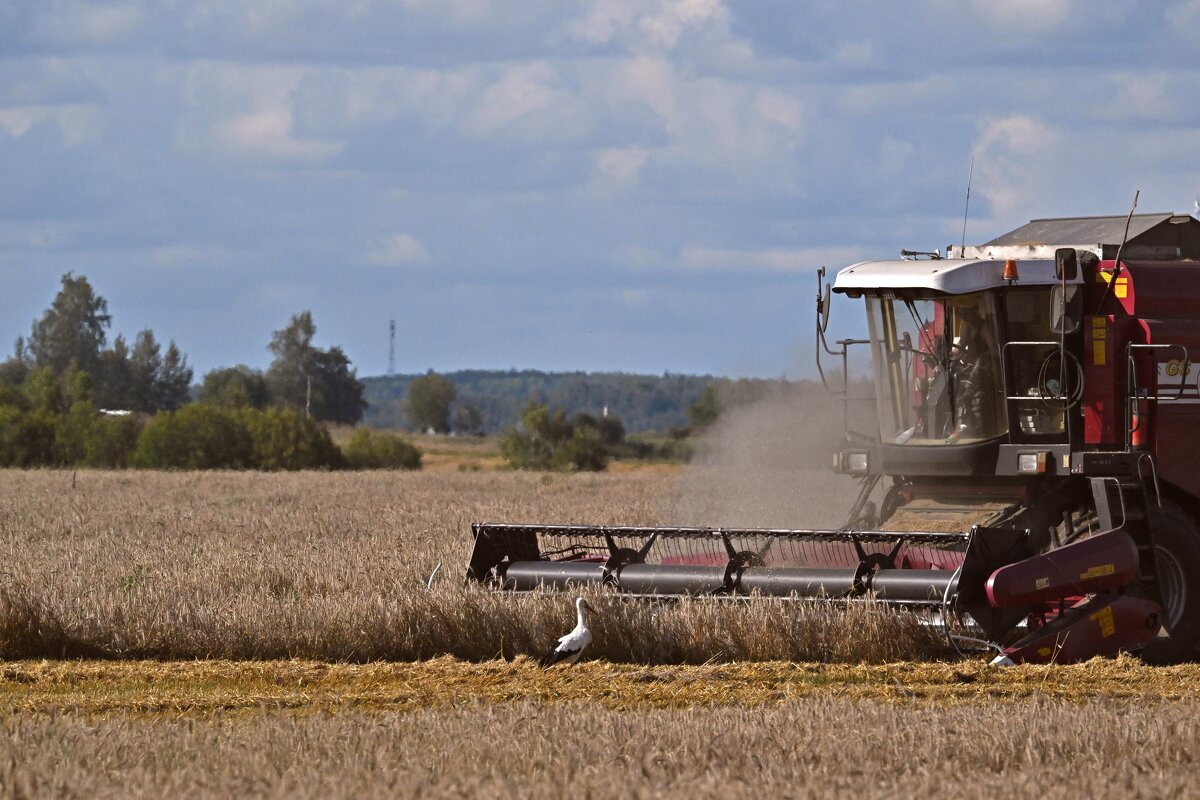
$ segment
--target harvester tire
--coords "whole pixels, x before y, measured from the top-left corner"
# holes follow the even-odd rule
[[[1193,659],[1200,655],[1200,529],[1193,518],[1178,506],[1164,502],[1161,512],[1163,520],[1162,525],[1155,532],[1155,562],[1159,577],[1159,593],[1164,612],[1163,624],[1169,635],[1158,637],[1141,650],[1141,656],[1147,662],[1157,664],[1177,663]]]

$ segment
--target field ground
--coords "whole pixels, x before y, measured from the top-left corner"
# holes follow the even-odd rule
[[[939,707],[1030,700],[1082,703],[1101,699],[1159,704],[1200,698],[1200,664],[1153,669],[1130,657],[1071,666],[995,668],[978,661],[844,665],[775,662],[653,667],[588,660],[571,669],[541,670],[532,659],[471,663],[443,657],[415,663],[336,664],[308,661],[22,661],[6,663],[0,672],[0,709],[24,712],[140,713],[155,715],[191,715],[242,709],[361,710],[392,711],[480,706],[499,703],[590,704],[617,710],[680,709],[717,706],[772,707],[802,700],[823,699],[881,701],[919,707]]]
[[[1196,796],[1200,745],[1200,665],[1153,669],[1130,657],[1071,666],[992,668],[979,659],[951,661],[923,627],[860,604],[838,608],[688,602],[654,609],[595,596],[600,612],[591,658],[574,668],[541,671],[531,660],[572,623],[569,598],[553,595],[502,596],[460,585],[473,519],[623,523],[787,524],[800,511],[845,505],[803,472],[727,484],[692,469],[548,477],[491,471],[346,474],[0,472],[0,796],[529,797],[803,796],[808,797],[1005,796],[1053,793],[1062,798]],[[444,576],[427,589],[425,580],[439,563]]]

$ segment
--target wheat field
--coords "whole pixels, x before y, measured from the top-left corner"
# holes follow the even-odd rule
[[[844,798],[1053,796],[1057,798],[1182,798],[1195,796],[1195,767],[1200,758],[1200,709],[1193,700],[1165,707],[1106,701],[1073,705],[1035,700],[947,709],[911,707],[824,698],[766,708],[696,707],[680,710],[621,711],[589,706],[520,703],[460,709],[373,713],[350,709],[312,714],[283,714],[270,710],[182,719],[63,715],[9,716],[0,723],[0,792],[9,797],[296,797],[300,798],[437,797],[557,798],[562,797],[783,797]]]
[[[499,595],[463,583],[472,521],[491,520],[648,524],[662,521],[672,505],[673,476],[656,472],[607,475],[544,476],[519,473],[313,473],[307,474],[39,472],[5,472],[0,487],[0,545],[5,567],[0,584],[0,657],[212,659],[308,658],[336,661],[409,660],[448,655],[474,660],[539,654],[572,624],[571,601],[553,594]],[[911,617],[879,614],[864,605],[797,607],[783,603],[738,604],[712,600],[655,606],[599,595],[593,658],[642,663],[701,663],[714,660],[880,661],[927,657],[942,650],[942,642]],[[431,589],[426,581],[440,563],[442,567]]]
[[[570,598],[558,595],[499,595],[461,584],[472,520],[632,523],[692,522],[679,490],[696,476],[653,470],[603,475],[548,476],[490,472],[327,474],[0,472],[0,792],[5,796],[371,797],[388,796],[610,797],[727,796],[877,797],[1024,794],[1052,787],[1059,797],[1092,797],[1115,790],[1132,797],[1189,796],[1200,757],[1200,667],[1151,668],[1130,657],[1063,667],[990,668],[982,659],[948,661],[941,642],[913,618],[886,614],[867,605],[807,607],[694,601],[651,606],[597,594],[596,642],[577,668],[543,671],[532,659],[574,622]],[[768,518],[779,509],[750,509]]]

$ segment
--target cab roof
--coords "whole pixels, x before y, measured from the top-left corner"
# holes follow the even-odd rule
[[[915,289],[947,294],[964,294],[1008,286],[1009,282],[1003,279],[1005,261],[974,259],[923,259],[919,260],[882,260],[861,262],[844,268],[837,273],[832,291],[854,295],[880,290]],[[1017,260],[1018,279],[1012,283],[1016,286],[1047,286],[1060,284],[1060,280],[1055,277],[1055,261],[1046,259]]]

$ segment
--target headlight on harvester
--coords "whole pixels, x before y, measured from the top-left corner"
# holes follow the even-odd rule
[[[1018,472],[1025,474],[1041,474],[1047,472],[1047,453],[1043,452],[1036,452],[1034,453],[1022,453],[1018,455]]]
[[[834,465],[835,471],[847,473],[867,473],[869,464],[868,453],[864,452],[851,452],[843,451],[835,454],[834,461]]]

